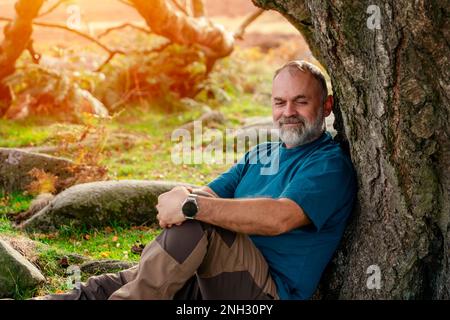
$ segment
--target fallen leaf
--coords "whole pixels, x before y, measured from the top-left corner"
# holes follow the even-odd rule
[[[112,239],[113,242],[117,242],[118,240],[118,236],[114,236]]]
[[[88,234],[86,234],[82,237],[86,240],[89,240],[90,239],[90,235]]]
[[[106,258],[110,256],[110,252],[102,252],[100,253],[101,257]]]
[[[132,253],[141,255],[142,252],[145,246],[142,244],[136,244],[131,247],[131,251]]]
[[[59,261],[59,265],[63,268],[67,268],[69,265],[68,259],[67,256],[62,257]]]
[[[53,233],[51,233],[47,234],[46,238],[49,239],[54,239],[59,236],[59,233],[57,232]]]
[[[113,231],[114,230],[110,227],[109,226],[105,227],[104,231],[107,233],[112,233]]]

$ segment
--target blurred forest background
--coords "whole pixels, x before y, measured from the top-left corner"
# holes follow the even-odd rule
[[[266,128],[271,126],[270,92],[273,71],[289,60],[300,58],[318,64],[296,29],[277,12],[258,9],[249,0],[159,1],[170,21],[178,21],[171,30],[159,25],[144,1],[103,0],[99,1],[26,1],[0,0],[0,28],[4,30],[0,36],[0,63],[3,88],[0,92],[0,219],[0,237],[31,262],[46,279],[31,277],[29,283],[15,284],[13,292],[0,285],[0,296],[12,296],[19,299],[68,290],[71,286],[67,271],[70,264],[82,265],[82,280],[93,274],[123,269],[138,261],[143,245],[152,240],[160,231],[150,217],[114,218],[116,213],[126,207],[141,206],[124,200],[98,220],[64,213],[70,218],[64,221],[54,220],[52,226],[39,224],[33,216],[51,200],[61,207],[74,205],[71,196],[105,189],[109,180],[126,180],[113,197],[123,197],[125,190],[152,190],[154,195],[163,191],[175,181],[195,185],[203,185],[231,166],[225,163],[174,165],[171,161],[171,133],[177,128],[190,128],[192,120],[203,120],[204,133],[233,129]],[[66,194],[60,192],[85,183],[104,181],[93,187]],[[142,197],[145,207],[136,209],[143,217],[156,200]],[[33,30],[31,37],[19,29],[32,20]],[[97,203],[83,209],[89,215],[102,206]],[[22,20],[16,20],[15,3],[18,11],[22,10]],[[146,185],[135,184],[134,179],[147,181]],[[203,141],[197,148],[204,148],[209,141]],[[39,8],[35,17],[29,10]],[[163,186],[154,181],[169,181]],[[69,222],[78,219],[77,225]]]

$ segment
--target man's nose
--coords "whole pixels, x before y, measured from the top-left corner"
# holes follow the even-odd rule
[[[287,117],[293,116],[297,114],[297,112],[293,103],[289,101],[286,104],[285,110],[284,110],[283,114],[286,118]]]

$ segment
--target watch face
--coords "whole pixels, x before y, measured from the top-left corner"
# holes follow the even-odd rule
[[[183,214],[189,217],[193,217],[195,216],[197,212],[197,208],[196,204],[192,201],[188,201],[186,202],[185,202],[182,208]]]

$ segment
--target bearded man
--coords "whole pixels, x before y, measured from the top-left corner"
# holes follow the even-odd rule
[[[338,246],[353,206],[356,190],[356,179],[351,161],[324,128],[324,120],[332,111],[333,97],[328,94],[325,78],[317,67],[305,61],[291,61],[275,72],[272,90],[272,111],[274,124],[279,130],[280,141],[261,144],[250,150],[236,165],[199,190],[177,187],[159,196],[157,207],[159,224],[165,230],[143,250],[140,263],[133,268],[117,273],[93,277],[69,294],[47,296],[46,299],[308,299],[313,295],[323,272]],[[276,171],[261,173],[266,165],[258,161],[261,149],[277,161]]]

